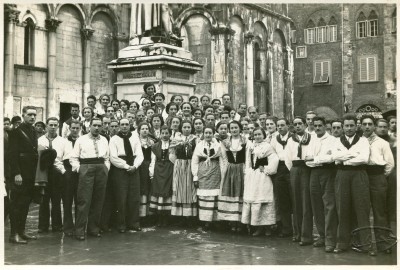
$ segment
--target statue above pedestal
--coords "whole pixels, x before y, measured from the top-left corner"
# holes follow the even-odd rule
[[[129,45],[134,45],[154,43],[165,43],[181,47],[182,40],[175,32],[174,34],[172,25],[173,23],[172,13],[167,4],[132,3],[131,6],[130,38]]]

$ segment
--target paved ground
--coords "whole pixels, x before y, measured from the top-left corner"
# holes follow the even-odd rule
[[[296,243],[292,243],[290,238],[284,239],[261,237],[253,237],[245,235],[235,235],[223,232],[204,232],[199,229],[187,229],[176,226],[172,226],[164,228],[148,227],[141,232],[121,234],[117,232],[111,232],[104,234],[102,238],[89,238],[84,241],[78,241],[68,237],[64,237],[62,233],[50,233],[38,235],[39,239],[31,242],[27,245],[17,245],[8,243],[9,229],[9,224],[5,225],[5,265],[12,265],[102,265],[391,265],[396,264],[396,250],[390,255],[380,254],[376,257],[371,257],[365,254],[360,254],[350,251],[339,255],[326,253],[320,248],[315,248],[311,246],[301,247]],[[27,231],[36,234],[37,228],[37,218],[38,206],[31,207]]]

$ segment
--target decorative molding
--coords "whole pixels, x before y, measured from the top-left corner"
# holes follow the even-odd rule
[[[217,27],[213,27],[208,31],[213,35],[219,35],[223,34],[228,35],[232,35],[236,32],[235,31],[228,27],[222,26],[224,27],[219,26]]]
[[[251,32],[247,32],[244,36],[244,37],[245,44],[249,44],[252,43],[252,42],[254,38],[254,34]]]
[[[46,72],[49,70],[46,68],[40,67],[29,65],[24,65],[14,64],[14,68],[19,69],[30,70],[35,71]]]
[[[265,7],[259,6],[261,5],[253,4],[244,4],[242,5],[247,6],[260,11],[260,12],[265,13],[271,16],[276,17],[276,18],[281,19],[287,22],[292,22],[294,21],[290,18],[286,16],[273,11]]]
[[[46,19],[45,22],[45,28],[50,32],[56,32],[57,29],[59,25],[62,21],[59,20],[53,17],[54,18]]]
[[[21,11],[17,10],[14,6],[10,5],[8,5],[5,11],[5,18],[8,23],[17,23],[19,22],[19,18],[18,18]]]
[[[93,34],[95,30],[94,30],[89,26],[85,26],[85,27],[81,29],[81,34],[83,38],[83,39],[88,40],[90,40],[93,35]]]

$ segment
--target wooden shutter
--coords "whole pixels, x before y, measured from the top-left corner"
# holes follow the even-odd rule
[[[368,81],[376,81],[376,58],[374,57],[369,57],[367,58],[368,64]]]
[[[322,62],[315,62],[314,75],[314,83],[319,83],[321,81],[322,69]]]
[[[362,57],[361,59],[360,57],[360,80],[361,82],[366,81],[368,81],[368,77],[367,64],[367,59],[366,57]]]

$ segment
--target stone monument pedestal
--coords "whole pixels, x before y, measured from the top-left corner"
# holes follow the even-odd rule
[[[145,44],[129,46],[119,51],[118,58],[107,64],[108,68],[113,70],[117,76],[117,81],[115,84],[117,88],[117,97],[119,100],[124,99],[131,101],[138,101],[144,92],[143,85],[149,82],[157,85],[162,79],[163,81],[158,92],[164,93],[166,99],[167,104],[173,94],[179,94],[183,96],[184,100],[188,100],[188,97],[194,94],[195,87],[194,78],[195,72],[202,70],[202,65],[197,62],[192,60],[192,53],[182,48],[167,44],[161,43],[152,43],[150,44]]]

